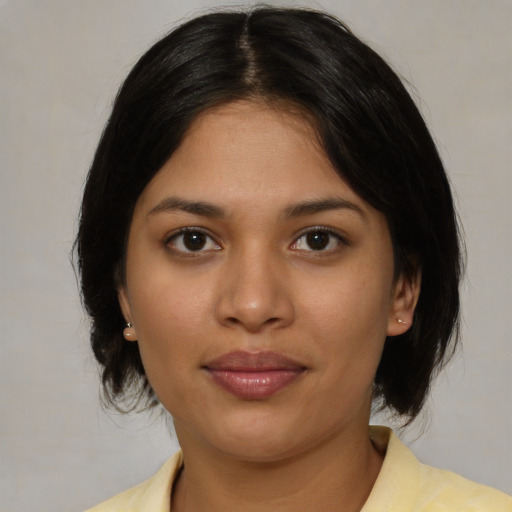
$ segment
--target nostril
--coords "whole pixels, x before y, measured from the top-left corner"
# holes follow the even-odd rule
[[[238,318],[234,316],[226,317],[227,324],[234,326],[244,326],[245,329],[256,332],[263,328],[268,327],[272,327],[279,323],[280,319],[277,317],[272,317],[267,319],[263,321],[257,320],[259,319]]]
[[[262,329],[285,327],[294,321],[294,310],[291,298],[280,288],[275,289],[269,286],[259,286],[255,283],[237,280],[230,283],[219,295],[218,301],[215,306],[215,317],[224,326],[232,328],[242,328],[252,332],[257,332]],[[268,279],[264,282],[268,285]]]

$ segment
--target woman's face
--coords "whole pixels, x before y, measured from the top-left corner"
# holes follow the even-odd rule
[[[305,119],[258,103],[240,102],[207,111],[194,122],[180,147],[147,186],[137,202],[130,230],[126,262],[126,281],[119,294],[125,318],[133,323],[147,377],[161,402],[172,415],[180,441],[252,460],[274,460],[296,454],[328,439],[353,435],[367,428],[373,381],[386,336],[400,334],[408,328],[398,318],[410,323],[414,301],[414,285],[394,276],[392,244],[385,217],[356,195],[333,169]]]

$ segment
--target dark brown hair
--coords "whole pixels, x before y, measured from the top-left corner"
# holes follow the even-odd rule
[[[334,17],[312,10],[259,7],[244,11],[214,12],[188,21],[157,42],[136,64],[119,91],[95,155],[85,187],[76,246],[76,257],[81,277],[83,303],[92,320],[91,338],[94,354],[102,367],[105,395],[110,402],[118,405],[130,390],[154,403],[155,397],[145,375],[137,344],[125,342],[122,335],[124,320],[118,304],[117,287],[122,276],[125,244],[135,203],[144,188],[179,145],[192,121],[204,110],[222,103],[247,98],[285,101],[300,108],[313,120],[322,144],[336,171],[363,199],[386,215],[394,246],[396,274],[421,268],[422,285],[412,328],[403,335],[387,340],[375,379],[374,402],[408,418],[415,418],[425,402],[432,378],[452,352],[458,336],[461,257],[456,216],[448,181],[440,158],[422,116],[400,80],[384,60]]]

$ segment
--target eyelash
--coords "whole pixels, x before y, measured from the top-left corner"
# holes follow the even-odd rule
[[[201,228],[197,227],[186,227],[180,229],[176,232],[166,238],[164,242],[165,246],[171,250],[182,255],[196,257],[208,252],[221,250],[222,248],[208,232]],[[302,232],[294,241],[290,246],[293,249],[306,253],[318,254],[325,253],[332,253],[339,249],[339,245],[349,246],[348,240],[332,229],[324,226],[313,226]],[[326,246],[327,248],[331,243],[333,238],[337,240],[337,244],[335,248],[331,248],[327,249],[323,248],[316,250],[312,248],[306,249],[297,247],[300,240],[315,233],[319,233],[328,235],[329,239]],[[199,247],[197,251],[189,248],[180,248],[172,247],[173,241],[175,245],[177,240],[185,235],[191,233],[203,236],[205,240],[205,244],[214,244],[215,248],[209,248]],[[184,243],[182,238],[181,244]]]
[[[313,226],[302,232],[298,238],[292,243],[292,247],[298,244],[299,240],[310,235],[317,233],[327,234],[330,238],[327,244],[330,244],[333,238],[336,239],[337,243],[336,247],[334,248],[315,250],[311,248],[309,249],[296,249],[305,252],[310,252],[314,254],[328,253],[332,253],[338,250],[340,245],[349,246],[347,239],[334,230],[330,228],[323,226]]]
[[[219,245],[210,234],[201,228],[195,227],[186,227],[180,229],[165,239],[165,246],[177,253],[184,255],[195,257],[200,255],[205,252],[216,251],[222,249]],[[205,251],[203,247],[196,251],[189,249],[189,250],[172,247],[172,243],[181,237],[187,234],[191,234],[192,233],[201,235],[205,237],[207,243],[213,243],[216,247],[213,249],[208,249]]]

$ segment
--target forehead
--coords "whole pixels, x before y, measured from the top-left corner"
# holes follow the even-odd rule
[[[186,198],[197,199],[198,195],[210,201],[250,204],[256,208],[266,206],[270,202],[288,202],[296,200],[313,200],[339,194],[348,200],[364,203],[346,184],[335,170],[321,146],[311,120],[296,109],[280,108],[264,103],[244,101],[225,105],[205,111],[192,123],[181,144],[145,189],[140,199],[149,208],[166,194],[177,194]]]

